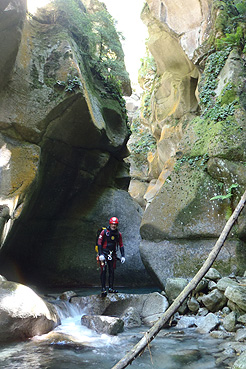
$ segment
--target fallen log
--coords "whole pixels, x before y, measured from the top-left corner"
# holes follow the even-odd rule
[[[232,215],[227,222],[220,236],[203,265],[197,273],[189,283],[174,301],[166,311],[152,327],[147,331],[139,342],[111,369],[123,369],[127,367],[135,359],[140,355],[149,344],[156,336],[163,327],[178,309],[191,292],[192,292],[204,276],[212,265],[215,260],[225,241],[232,227],[237,219],[245,204],[246,200],[246,191],[245,191]]]

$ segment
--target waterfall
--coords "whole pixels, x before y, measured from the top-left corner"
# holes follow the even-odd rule
[[[52,302],[52,303],[56,309],[57,313],[62,321],[63,320],[70,317],[74,317],[81,316],[85,314],[84,310],[77,304],[72,303],[68,301],[58,299],[54,302]]]

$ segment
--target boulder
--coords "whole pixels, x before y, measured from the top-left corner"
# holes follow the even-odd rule
[[[244,315],[240,315],[237,319],[238,322],[243,324],[246,325],[246,314],[242,314]]]
[[[188,307],[191,312],[195,313],[199,310],[200,306],[200,305],[196,298],[194,297],[190,297],[192,298],[188,299],[187,304]]]
[[[219,290],[224,292],[228,286],[238,286],[238,282],[228,277],[224,277],[219,280],[218,279],[217,286],[217,287]]]
[[[238,329],[235,336],[235,340],[241,342],[242,342],[246,341],[246,328],[241,328],[243,329]]]
[[[203,296],[201,300],[202,302],[209,311],[214,312],[218,311],[226,305],[227,300],[223,293],[222,294],[219,290],[215,289],[216,290],[212,290],[209,294]]]
[[[221,278],[221,273],[217,270],[214,268],[210,268],[206,274],[205,277],[206,278],[208,279],[216,282],[217,281]]]
[[[130,306],[125,310],[121,316],[121,320],[122,319],[124,323],[124,327],[127,328],[140,327],[142,323],[141,320],[140,315],[136,308]]]
[[[197,321],[196,317],[190,316],[192,317],[188,316],[182,316],[179,320],[176,326],[177,329],[185,329],[187,328],[196,326],[196,319]]]
[[[93,315],[83,315],[81,319],[81,324],[84,325],[90,329],[95,330],[97,333],[102,334],[102,333],[110,335],[116,335],[124,330],[124,322],[122,319],[114,317],[107,316]]]
[[[233,311],[227,315],[223,318],[223,327],[229,332],[234,332],[235,330],[237,320],[237,316],[235,312]]]
[[[208,333],[217,327],[220,323],[219,319],[215,314],[211,313],[210,313],[203,317],[199,317],[196,322],[197,328],[196,330],[200,333]]]
[[[240,286],[228,286],[225,291],[224,293],[227,298],[232,302],[240,309],[244,311],[246,311],[246,287]]]
[[[140,319],[142,319],[147,323],[149,320],[154,321],[164,312],[165,312],[168,307],[168,302],[166,297],[157,292],[154,292],[149,294],[125,294],[121,293],[113,294],[108,294],[106,298],[103,298],[99,295],[95,295],[80,297],[72,297],[70,300],[71,303],[77,305],[84,310],[87,315],[95,315],[116,316],[121,318],[126,314],[134,313],[139,315]],[[127,310],[131,307],[130,311]],[[126,320],[128,319],[126,315]]]
[[[143,305],[142,311],[141,314],[143,318],[144,318],[148,317],[152,315],[161,314],[165,312],[169,306],[169,304],[167,298],[161,294],[157,292],[156,292],[149,294]]]
[[[166,282],[165,289],[166,294],[168,298],[170,305],[183,290],[188,283],[188,280],[184,278],[168,278]],[[186,311],[187,307],[187,300],[179,307],[178,311],[182,314]]]
[[[42,299],[30,288],[18,283],[7,281],[2,281],[0,284],[0,342],[14,341],[21,340],[25,340],[36,335],[41,335],[47,333],[60,324],[60,320],[55,308],[52,304],[46,302]]]

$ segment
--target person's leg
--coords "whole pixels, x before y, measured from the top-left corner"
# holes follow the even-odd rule
[[[101,286],[102,296],[106,296],[107,295],[106,288],[106,277],[107,269],[107,265],[104,263],[103,267],[101,264],[101,275],[100,273]]]
[[[109,262],[108,261],[109,273],[109,290],[108,288],[109,293],[116,293],[119,291],[115,290],[114,289],[114,268],[115,270],[114,266],[114,262],[113,260]]]

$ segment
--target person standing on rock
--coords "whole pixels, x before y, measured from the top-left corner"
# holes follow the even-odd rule
[[[118,291],[114,289],[114,271],[116,267],[117,256],[116,253],[117,248],[119,245],[121,256],[120,260],[121,260],[122,265],[125,261],[124,246],[123,247],[122,235],[118,228],[119,221],[117,217],[112,217],[109,221],[109,226],[105,229],[102,230],[98,238],[98,248],[99,258],[101,270],[100,278],[101,282],[101,293],[102,297],[106,297],[107,293],[106,288],[106,281],[107,269],[109,274],[108,278],[108,282],[109,286],[108,291],[110,293],[117,293]]]

